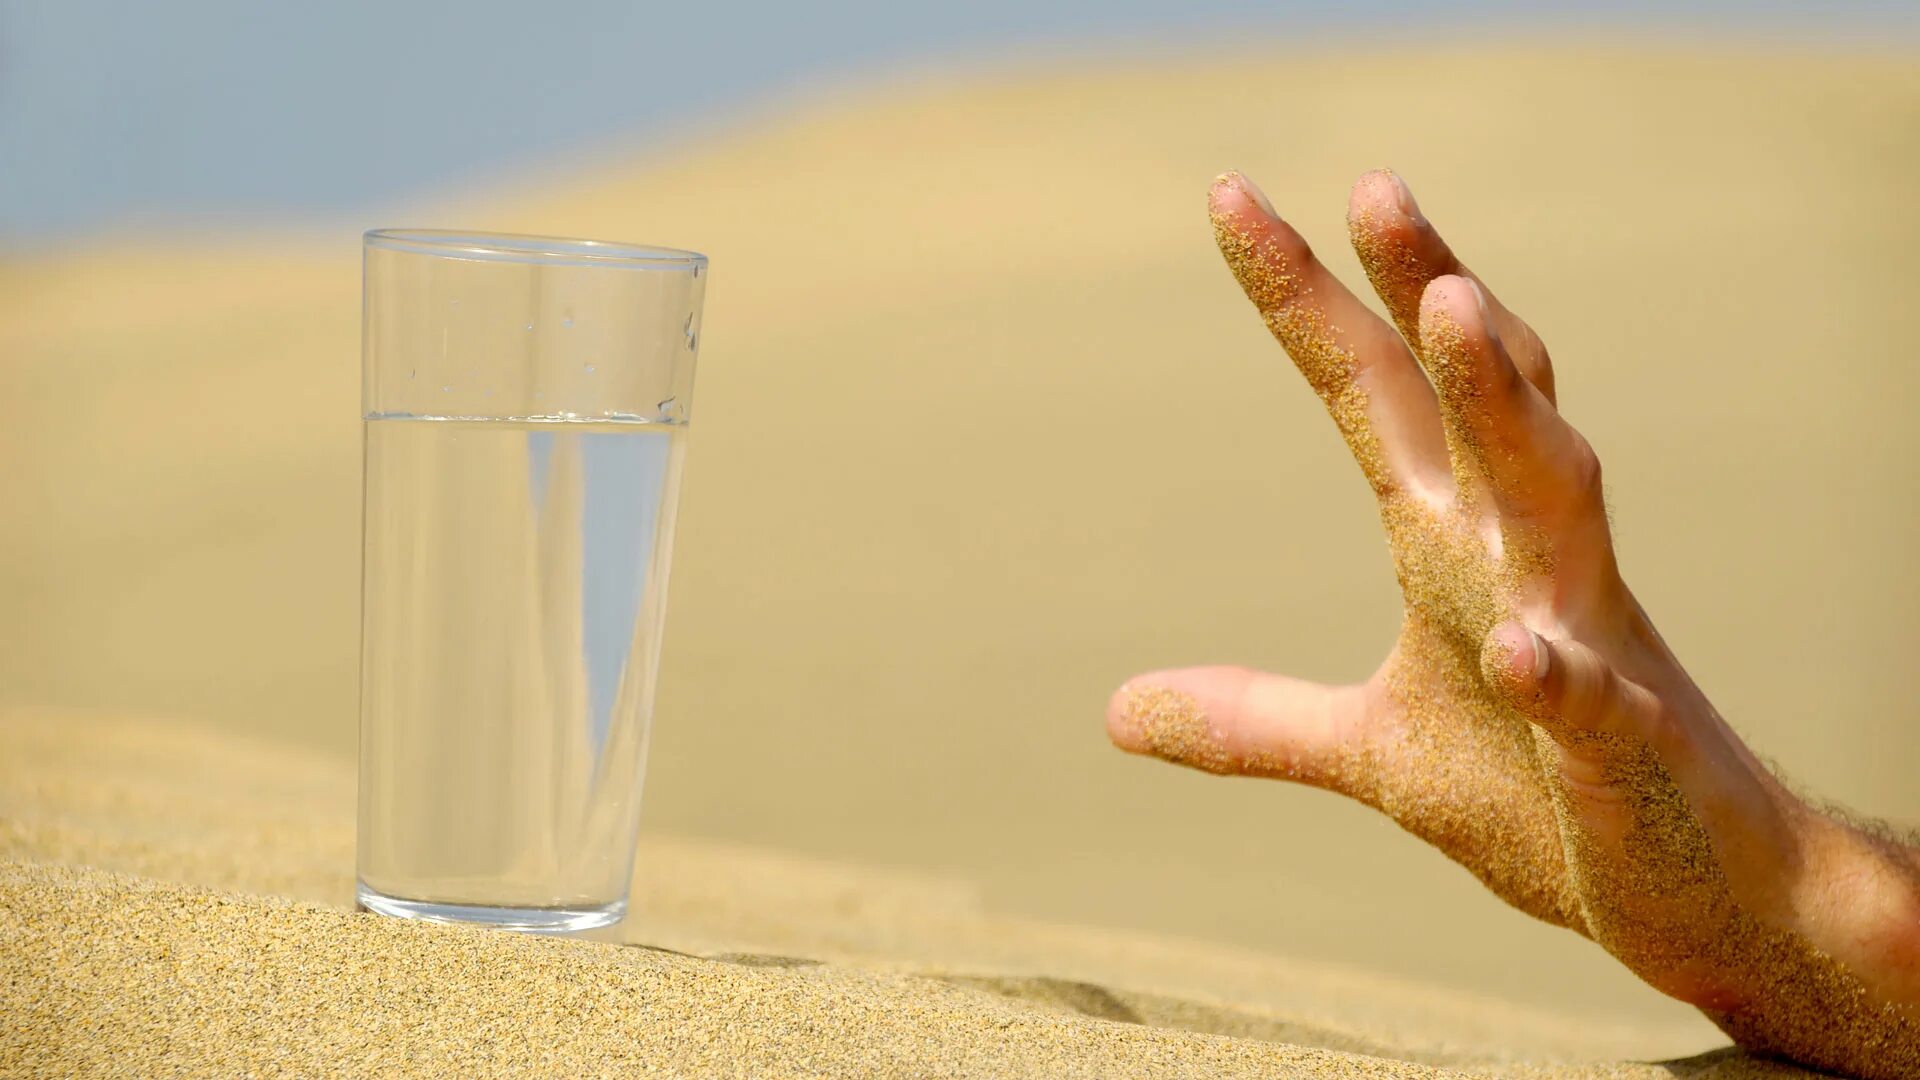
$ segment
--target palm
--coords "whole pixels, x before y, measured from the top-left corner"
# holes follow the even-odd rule
[[[1359,750],[1369,758],[1355,774],[1369,781],[1347,792],[1376,807],[1468,869],[1509,904],[1546,921],[1578,929],[1584,927],[1577,900],[1567,886],[1561,842],[1538,757],[1533,725],[1501,701],[1481,672],[1482,643],[1513,601],[1500,584],[1504,570],[1481,536],[1483,519],[1469,507],[1439,508],[1410,505],[1385,508],[1395,565],[1408,606],[1397,642],[1369,684],[1370,705]]]

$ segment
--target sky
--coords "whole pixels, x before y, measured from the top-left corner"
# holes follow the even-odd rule
[[[393,204],[452,184],[527,171],[617,149],[645,148],[830,87],[880,83],[926,65],[1037,59],[1054,52],[1172,48],[1256,36],[1280,40],[1520,33],[1570,23],[1662,34],[1920,41],[1920,5],[1908,0],[1834,0],[1808,16],[1796,2],[1714,0],[1541,5],[1485,0],[1061,0],[783,2],[687,0],[672,4],[594,0],[424,2],[365,0],[296,3],[267,0],[0,0],[0,247],[29,250],[116,228],[286,225],[317,222]]]

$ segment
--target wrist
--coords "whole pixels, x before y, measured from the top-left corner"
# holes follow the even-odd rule
[[[1801,803],[1806,823],[1803,861],[1794,888],[1794,907],[1798,922],[1826,928],[1813,942],[1858,976],[1870,991],[1891,1002],[1920,1005],[1920,850],[1882,826],[1852,819],[1840,811]]]

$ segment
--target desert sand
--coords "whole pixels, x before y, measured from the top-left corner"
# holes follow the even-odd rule
[[[1564,406],[1606,459],[1625,573],[1722,711],[1802,783],[1874,815],[1920,819],[1906,661],[1916,632],[1911,334],[1920,68],[1909,55],[1614,44],[1372,50],[1266,46],[1204,56],[1110,58],[865,85],[775,106],[637,157],[561,163],[364,224],[459,225],[661,242],[714,258],[649,790],[633,948],[504,939],[348,916],[358,557],[358,270],[351,235],[129,240],[0,264],[0,705],[0,919],[9,1013],[47,1020],[7,1032],[0,1068],[141,1049],[189,1063],[243,1004],[281,1009],[238,1054],[314,1055],[366,1011],[356,964],[527,1037],[464,1051],[425,996],[393,1010],[423,1062],[502,1064],[548,1050],[583,1073],[638,1062],[750,1072],[1131,1074],[1582,1067],[1700,1053],[1725,1041],[1686,1009],[1640,986],[1585,942],[1502,908],[1462,872],[1362,810],[1316,792],[1179,773],[1109,751],[1099,728],[1106,692],[1138,668],[1240,661],[1322,678],[1356,677],[1390,637],[1397,601],[1366,492],[1332,429],[1219,266],[1203,212],[1206,181],[1230,166],[1254,176],[1340,271],[1361,279],[1342,243],[1346,185],[1365,168],[1392,164],[1416,185],[1424,209],[1553,346]],[[574,1031],[539,1001],[566,970],[599,987],[579,1008],[627,1020]],[[144,998],[123,959],[203,956]],[[482,995],[396,955],[526,980]]]
[[[1720,1052],[1662,1066],[1612,1061],[1646,1033],[1467,993],[1234,950],[994,915],[963,885],[712,844],[649,838],[636,877],[638,916],[587,941],[559,941],[352,913],[353,777],[347,764],[208,728],[156,721],[13,712],[0,728],[0,916],[0,1075],[326,1072],[443,1074],[530,1070],[546,1075],[1133,1076],[1371,1076],[1731,1077],[1812,1075]]]

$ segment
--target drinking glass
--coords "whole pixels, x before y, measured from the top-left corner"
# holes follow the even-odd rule
[[[376,230],[364,236],[364,538],[357,892],[362,907],[382,914],[552,932],[578,931],[619,921],[629,892],[705,283],[706,257],[688,251],[592,241],[415,230]]]

